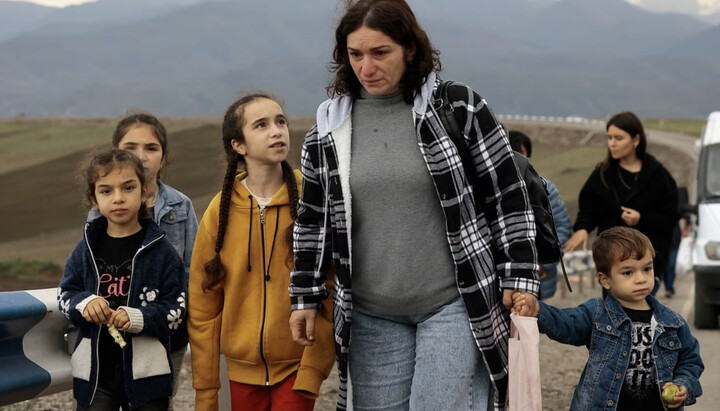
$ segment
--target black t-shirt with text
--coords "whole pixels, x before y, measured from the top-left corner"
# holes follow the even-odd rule
[[[99,276],[99,284],[98,295],[107,300],[111,308],[115,310],[120,306],[126,305],[130,287],[133,259],[145,236],[145,227],[136,233],[126,237],[118,238],[111,237],[105,232],[98,238],[93,250]],[[116,380],[118,375],[122,375],[122,349],[118,346],[104,325],[100,331],[99,352],[100,368],[99,381],[101,385],[112,385],[123,382]]]
[[[656,369],[652,351],[652,342],[653,336],[651,326],[651,321],[653,313],[652,309],[644,310],[635,310],[622,307],[632,322],[632,345],[629,363],[619,398],[617,410],[628,411],[664,410],[657,382]]]

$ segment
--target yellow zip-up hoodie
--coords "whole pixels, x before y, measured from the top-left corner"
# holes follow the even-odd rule
[[[205,275],[204,264],[214,257],[218,231],[220,192],[210,203],[199,225],[191,262],[188,304],[188,328],[190,339],[193,376],[197,410],[218,410],[219,370],[219,359],[221,351],[227,359],[228,377],[231,381],[261,386],[277,384],[297,370],[297,377],[293,390],[309,398],[317,398],[322,381],[327,378],[334,364],[335,358],[332,330],[332,298],[325,299],[316,321],[316,341],[312,347],[304,347],[293,342],[289,327],[290,307],[289,288],[291,263],[287,264],[288,248],[285,240],[286,228],[292,224],[289,206],[289,197],[286,184],[277,192],[262,213],[252,195],[241,182],[247,175],[242,172],[235,179],[224,240],[220,254],[226,274],[223,283],[203,293],[201,285]],[[296,169],[295,176],[300,190],[302,176]],[[327,287],[332,291],[332,279],[328,278]]]

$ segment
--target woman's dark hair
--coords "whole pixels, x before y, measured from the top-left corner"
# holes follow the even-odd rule
[[[128,151],[115,148],[93,151],[85,161],[78,179],[83,191],[84,197],[83,204],[89,208],[93,208],[95,201],[95,189],[98,179],[106,176],[119,167],[129,167],[136,173],[142,190],[144,191],[146,186],[146,179],[143,166],[141,160],[132,153]],[[141,204],[138,215],[144,218],[149,217],[148,210],[143,200]]]
[[[359,96],[362,86],[353,70],[349,60],[347,45],[347,39],[348,35],[360,28],[365,27],[382,32],[408,51],[414,50],[413,60],[407,63],[406,70],[401,80],[401,85],[404,101],[411,104],[415,95],[421,91],[422,86],[431,72],[441,70],[441,64],[439,58],[439,52],[432,45],[427,34],[419,25],[414,14],[408,4],[403,0],[360,0],[349,4],[346,13],[341,19],[335,31],[335,46],[333,52],[333,60],[329,65],[331,71],[335,73],[335,77],[327,88],[328,96],[333,97],[341,95]]]
[[[232,141],[236,140],[245,144],[245,138],[242,131],[244,124],[244,109],[247,104],[259,99],[267,99],[281,104],[279,100],[268,93],[256,92],[244,96],[229,106],[225,114],[222,127],[222,141],[227,160],[227,168],[223,182],[220,202],[218,230],[215,248],[215,256],[204,264],[205,276],[202,282],[202,287],[204,291],[218,285],[224,280],[225,272],[220,255],[223,245],[228,219],[230,203],[235,179],[240,164],[245,165],[244,157],[236,152],[232,146]],[[292,168],[287,161],[282,161],[283,181],[287,185],[290,204],[291,219],[295,221],[297,214],[297,207],[299,196],[297,182]],[[285,234],[285,240],[290,251],[286,261],[292,261],[292,244],[293,224],[291,224]]]
[[[125,135],[132,129],[139,126],[147,126],[158,140],[162,149],[162,153],[165,161],[162,164],[157,176],[158,179],[162,179],[167,165],[169,162],[167,142],[167,134],[164,126],[157,117],[149,113],[136,113],[127,116],[120,120],[116,126],[115,130],[112,137],[112,146],[119,148],[120,143]]]
[[[646,152],[647,142],[646,135],[641,121],[634,113],[626,111],[615,114],[607,121],[606,128],[607,132],[612,125],[628,133],[633,138],[638,137],[638,144],[635,150],[636,156],[642,160]],[[608,147],[606,156],[601,165],[600,176],[605,187],[609,187],[605,179],[605,175],[611,163],[618,162],[612,156]]]

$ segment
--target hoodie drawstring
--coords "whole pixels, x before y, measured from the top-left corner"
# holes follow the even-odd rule
[[[270,266],[272,262],[273,253],[279,224],[279,217],[280,211],[278,208],[276,215],[276,222],[271,246],[270,257],[266,267],[265,267],[264,277],[266,281],[270,281]],[[247,270],[250,272],[252,268],[250,263],[251,259],[251,246],[252,234],[253,196],[249,195],[248,197],[250,201],[250,220],[248,234],[247,266]],[[264,258],[264,244],[262,245],[263,253]],[[265,266],[265,262],[263,260],[263,266]]]
[[[251,253],[251,249],[252,227],[252,214],[253,216],[252,207],[253,197],[254,196],[250,195],[248,197],[250,201],[250,220],[248,238],[247,262],[247,267],[248,273],[252,268],[250,263]]]
[[[272,242],[271,247],[270,257],[268,263],[265,273],[265,280],[268,281],[270,280],[270,266],[272,262],[272,259],[274,251],[274,247],[277,234],[277,232],[279,224],[279,218],[280,210],[278,209],[276,213],[276,221],[274,233]]]

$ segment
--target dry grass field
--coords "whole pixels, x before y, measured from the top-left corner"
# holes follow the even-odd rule
[[[93,147],[108,143],[116,119],[59,120],[55,119],[14,119],[0,121],[0,186],[3,192],[0,201],[0,261],[13,261],[19,258],[30,261],[48,261],[61,266],[80,237],[87,210],[83,209],[80,191],[75,179],[79,165]],[[220,141],[220,118],[178,118],[163,120],[168,127],[170,163],[165,181],[191,197],[199,219],[212,197],[219,189],[225,167],[225,161]],[[592,130],[587,126],[567,127],[507,122],[506,127],[527,132],[534,139],[533,162],[539,173],[555,183],[565,201],[572,219],[576,214],[579,189],[595,165],[602,160],[605,153],[603,129]],[[679,159],[669,150],[651,145],[650,149],[671,171],[680,184],[688,184],[693,177],[689,159]],[[289,160],[294,167],[298,167],[302,140],[312,123],[311,118],[292,118],[291,123],[291,149]],[[53,287],[58,282],[53,278],[14,279],[0,277],[0,290]]]

